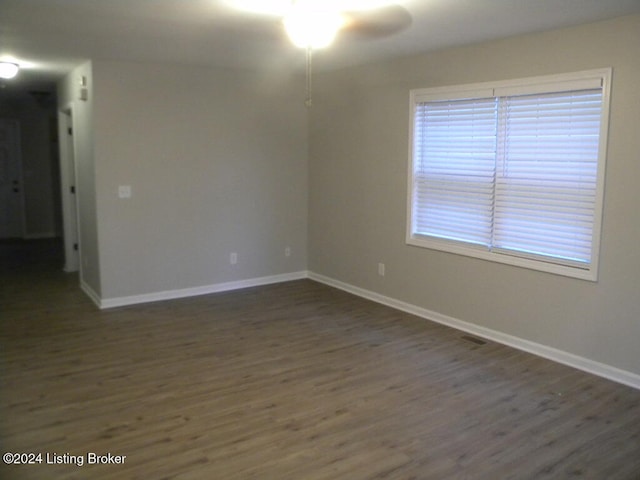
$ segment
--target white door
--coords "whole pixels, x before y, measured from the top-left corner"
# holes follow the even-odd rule
[[[19,139],[19,128],[17,120],[0,119],[0,238],[24,238],[24,202]]]

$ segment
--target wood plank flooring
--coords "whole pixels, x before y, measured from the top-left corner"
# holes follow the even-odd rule
[[[640,392],[491,342],[480,346],[464,338],[462,333],[307,280],[99,312],[77,287],[77,276],[60,273],[57,261],[47,262],[46,247],[29,263],[10,261],[17,253],[14,246],[9,256],[0,256],[1,424],[3,452],[29,452],[80,457],[84,464],[68,463],[0,466],[0,479],[223,479],[227,480],[444,479],[640,479]],[[87,464],[87,452],[127,456],[122,464]]]

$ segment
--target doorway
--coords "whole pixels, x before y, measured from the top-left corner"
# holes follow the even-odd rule
[[[20,133],[18,120],[0,119],[0,239],[22,239],[25,233],[24,218],[24,197],[22,167],[20,147]]]

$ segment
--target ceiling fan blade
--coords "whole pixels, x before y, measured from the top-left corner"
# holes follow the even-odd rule
[[[370,10],[345,13],[346,20],[346,24],[343,28],[343,32],[363,37],[381,37],[393,35],[409,27],[412,22],[412,17],[409,11],[405,7],[398,5],[392,5]]]

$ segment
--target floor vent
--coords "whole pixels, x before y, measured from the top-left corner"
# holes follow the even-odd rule
[[[473,343],[477,345],[485,345],[487,342],[479,338],[468,335],[465,335],[461,337],[464,340]]]

